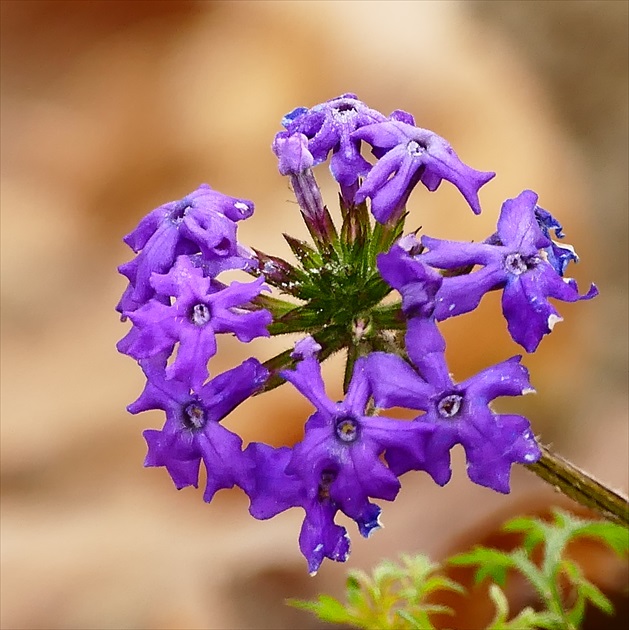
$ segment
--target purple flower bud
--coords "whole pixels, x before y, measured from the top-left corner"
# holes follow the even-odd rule
[[[308,140],[305,135],[298,133],[291,135],[287,132],[280,132],[275,137],[272,148],[279,160],[278,168],[281,175],[291,175],[298,174],[312,167],[314,163],[314,159],[308,148]]]

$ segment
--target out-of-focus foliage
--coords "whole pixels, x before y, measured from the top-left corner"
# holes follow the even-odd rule
[[[570,559],[565,552],[570,542],[583,537],[596,539],[607,545],[620,556],[625,556],[629,550],[629,530],[614,523],[581,519],[556,509],[552,523],[529,517],[519,517],[507,522],[502,529],[507,532],[522,533],[522,546],[509,553],[477,545],[473,550],[447,558],[444,564],[476,567],[475,582],[490,580],[489,595],[495,605],[495,616],[485,630],[524,630],[541,628],[551,630],[579,630],[588,602],[609,615],[614,613],[612,603],[597,587],[585,578],[579,565]],[[310,611],[326,622],[378,630],[435,629],[430,614],[449,612],[447,607],[431,603],[430,595],[441,590],[464,592],[464,587],[439,573],[441,566],[421,556],[402,556],[400,565],[385,559],[369,575],[361,571],[349,571],[345,604],[329,595],[320,595],[316,601],[288,600],[290,605]],[[519,572],[533,587],[539,597],[540,611],[527,606],[514,616],[503,589],[509,571]]]

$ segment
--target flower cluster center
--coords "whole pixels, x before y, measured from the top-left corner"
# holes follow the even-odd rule
[[[337,437],[342,441],[348,443],[354,442],[358,437],[359,429],[359,425],[356,419],[351,416],[342,416],[335,421],[335,429]]]
[[[183,424],[188,429],[197,430],[203,428],[206,422],[206,418],[205,409],[196,402],[191,402],[183,409]]]
[[[458,394],[451,394],[442,398],[437,405],[437,409],[440,416],[447,419],[454,417],[459,411],[462,405],[463,397]]]

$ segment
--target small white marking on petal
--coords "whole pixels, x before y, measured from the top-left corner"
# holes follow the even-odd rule
[[[234,205],[235,208],[239,210],[242,214],[249,212],[250,208],[245,203],[241,202],[236,202]]]
[[[318,552],[322,550],[323,549],[323,545],[322,544],[318,544],[314,549],[314,552]]]
[[[524,456],[524,460],[528,462],[532,462],[536,459],[535,455],[529,453]]]
[[[526,388],[524,388],[521,393],[522,393],[522,395],[532,394],[536,393],[536,390],[534,388],[530,387]]]
[[[454,309],[456,305],[453,302],[448,308],[449,311],[455,310]]]
[[[563,321],[563,318],[554,314],[551,314],[548,319],[548,320],[547,324],[550,331],[552,331],[556,323]]]

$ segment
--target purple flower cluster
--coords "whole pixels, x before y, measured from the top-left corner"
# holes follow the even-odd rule
[[[347,200],[358,204],[370,197],[372,214],[382,224],[400,215],[415,185],[421,181],[429,191],[435,191],[443,179],[451,182],[459,189],[474,212],[481,213],[477,190],[494,177],[495,173],[476,171],[462,162],[447,141],[431,131],[416,127],[413,116],[401,110],[394,111],[388,118],[359,101],[355,94],[348,93],[309,109],[300,107],[287,114],[282,121],[286,130],[277,134],[274,144],[274,150],[279,159],[280,173],[286,175],[293,168],[306,168],[324,162],[331,150],[330,170]],[[378,161],[373,167],[361,154],[361,141],[368,143]],[[359,178],[365,178],[360,185]]]
[[[117,309],[125,320],[129,318],[134,326],[118,344],[118,350],[138,360],[148,381],[143,393],[128,409],[133,414],[154,408],[166,412],[166,422],[162,430],[147,430],[144,434],[148,447],[145,466],[165,466],[177,487],[197,486],[201,458],[207,469],[205,500],[210,501],[217,489],[247,484],[248,459],[243,456],[241,439],[218,423],[233,409],[263,386],[269,372],[255,359],[249,359],[235,368],[208,381],[208,363],[217,351],[216,334],[230,332],[243,342],[269,335],[267,328],[273,317],[267,310],[247,308],[265,287],[263,277],[248,283],[232,282],[228,287],[217,279],[220,272],[232,269],[250,269],[256,265],[252,255],[236,242],[237,222],[252,215],[254,205],[247,200],[231,198],[203,185],[183,199],[163,205],[153,211],[124,240],[138,255],[118,270],[130,280]]]
[[[223,195],[204,185],[180,201],[168,203],[151,212],[124,240],[138,255],[119,270],[130,281],[116,310],[133,325],[117,348],[138,361],[147,379],[143,393],[128,409],[132,413],[158,408],[167,414],[163,429],[143,432],[149,449],[144,465],[165,467],[177,488],[198,485],[201,460],[208,472],[204,498],[208,503],[219,489],[238,486],[249,496],[251,516],[264,520],[295,506],[305,513],[298,544],[314,574],[325,558],[343,562],[351,552],[348,532],[334,520],[340,511],[352,520],[365,538],[380,527],[381,508],[374,501],[396,499],[402,474],[423,470],[442,486],[451,479],[450,449],[460,443],[466,454],[469,479],[501,493],[509,493],[511,465],[535,463],[542,454],[526,417],[496,413],[490,405],[498,397],[532,393],[528,372],[517,355],[459,383],[452,379],[438,322],[474,310],[487,291],[502,290],[502,309],[512,338],[531,353],[560,318],[549,298],[572,302],[596,296],[594,284],[585,295],[579,294],[575,281],[563,276],[570,261],[578,261],[574,250],[551,239],[563,238],[562,225],[537,203],[537,194],[527,190],[502,205],[496,232],[481,243],[463,243],[402,234],[407,199],[419,181],[431,192],[445,179],[457,186],[475,214],[480,212],[479,189],[495,175],[465,166],[444,138],[416,126],[411,115],[398,109],[387,118],[348,93],[309,109],[299,108],[286,115],[273,143],[280,173],[289,177],[315,247],[287,236],[299,265],[243,247],[236,239],[237,222],[252,215],[253,203]],[[247,445],[220,422],[244,400],[287,381],[315,407],[297,444],[275,448],[257,441]],[[304,333],[297,345],[262,364],[255,357],[212,379],[207,365],[217,352],[216,334],[230,333],[242,342],[284,332]],[[334,401],[327,395],[319,361],[341,348],[349,349],[344,400]],[[336,231],[312,170],[328,159],[341,193],[342,230]],[[217,277],[225,270],[243,270],[256,279],[225,284]],[[394,406],[415,411],[409,422],[380,415],[380,411]],[[268,285],[301,300],[299,304],[260,294]],[[374,165],[361,154],[363,141],[371,147]],[[393,290],[401,297],[396,305],[381,302]],[[404,344],[392,343],[394,329],[403,333]],[[368,205],[376,223],[369,220]]]

